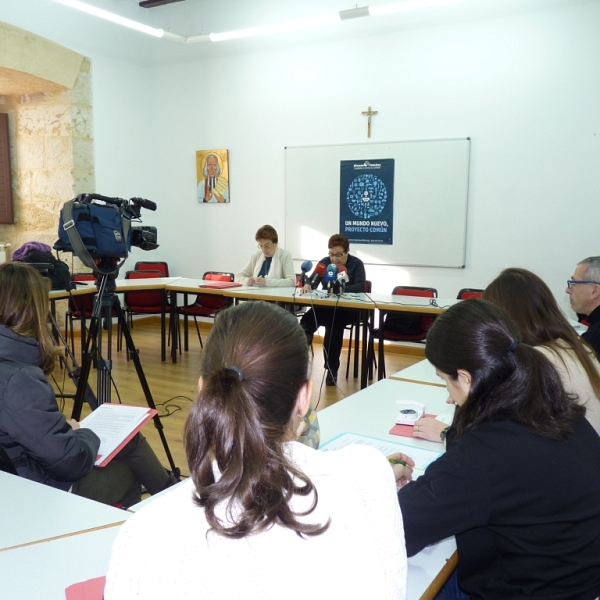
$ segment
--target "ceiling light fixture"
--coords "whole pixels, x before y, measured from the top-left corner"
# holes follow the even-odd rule
[[[155,37],[186,44],[224,41],[277,33],[285,33],[329,25],[350,19],[371,16],[379,16],[440,6],[462,2],[467,0],[407,0],[403,2],[375,7],[367,6],[350,9],[331,14],[304,18],[267,25],[219,33],[202,34],[187,36],[178,35],[162,29],[154,28],[77,0],[54,0],[54,1],[92,15],[147,34]],[[172,2],[179,0],[166,0]]]

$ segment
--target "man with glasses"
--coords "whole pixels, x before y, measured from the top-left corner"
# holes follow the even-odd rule
[[[323,346],[325,365],[327,372],[326,385],[331,386],[336,386],[345,326],[356,320],[356,312],[349,309],[330,308],[318,306],[310,310],[302,317],[300,324],[306,333],[309,345],[311,344],[314,333],[320,326],[325,326],[325,334]],[[356,257],[349,254],[349,242],[347,237],[341,234],[334,234],[329,240],[328,245],[329,251],[328,256],[320,260],[326,267],[330,264],[334,264],[338,268],[344,265],[347,269],[348,281],[345,287],[345,292],[357,292],[361,293],[365,291],[366,277],[364,263]],[[305,293],[311,290],[311,284],[305,284],[304,289]],[[321,278],[318,277],[314,285],[319,285]]]
[[[595,350],[596,356],[600,357],[600,256],[586,258],[579,262],[572,277],[567,283],[566,291],[569,295],[571,308],[580,316],[585,316],[585,321],[589,326],[587,331],[580,336]]]
[[[278,246],[278,235],[275,229],[269,225],[265,225],[257,231],[255,237],[259,250],[253,254],[244,268],[236,275],[235,280],[243,285],[277,287],[295,287],[296,280],[292,256],[289,252]]]

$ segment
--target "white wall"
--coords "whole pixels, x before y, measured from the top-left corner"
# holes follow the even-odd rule
[[[149,60],[169,42],[149,40],[147,56],[138,34],[100,23],[46,0],[0,1],[0,19],[45,36],[91,58],[94,96],[94,125],[97,192],[109,195],[145,196],[158,203],[158,213],[144,212],[144,224],[158,224],[161,248],[151,253],[136,252],[127,269],[139,258],[168,260],[174,274],[196,276],[213,269],[239,270],[255,247],[253,236],[258,226],[269,222],[284,233],[284,146],[361,142],[366,141],[366,123],[360,112],[370,105],[379,111],[373,125],[373,141],[471,136],[472,145],[467,269],[463,270],[368,267],[376,291],[387,291],[400,282],[436,286],[442,296],[454,296],[460,287],[482,287],[506,265],[528,266],[544,277],[564,306],[564,282],[578,259],[600,253],[596,230],[599,192],[600,4],[597,0],[541,9],[440,24],[413,23],[413,27],[345,38],[312,33],[304,45],[253,43],[208,55],[198,47],[186,50],[186,61],[163,66]],[[198,205],[195,186],[195,150],[213,147],[230,149],[232,203],[228,206]],[[358,19],[351,30],[362,31]]]
[[[600,80],[600,4],[592,3],[414,29],[340,41],[259,51],[152,69],[153,119],[153,164],[152,199],[160,203],[161,255],[173,265],[173,272],[197,276],[207,269],[239,270],[255,246],[253,236],[257,227],[267,222],[284,231],[284,146],[366,141],[366,123],[360,112],[370,105],[380,112],[373,122],[373,141],[471,136],[472,144],[468,246],[466,270],[423,268],[368,268],[375,290],[385,292],[401,282],[438,287],[441,296],[455,296],[460,287],[483,287],[505,266],[523,266],[541,274],[564,305],[564,283],[579,259],[600,252],[597,234],[599,196]],[[201,205],[196,202],[194,151],[213,147],[230,149],[231,205]]]

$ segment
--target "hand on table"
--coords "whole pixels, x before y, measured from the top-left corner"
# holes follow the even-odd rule
[[[74,419],[68,419],[67,422],[72,428],[74,430],[80,429],[80,424]]]
[[[257,281],[252,277],[248,278],[246,285],[250,286],[255,285],[253,284]]]
[[[266,278],[262,277],[257,277],[259,278],[254,279],[254,283],[259,286],[262,287],[266,286]]]
[[[413,468],[415,464],[413,459],[402,453],[395,453],[387,457],[395,476],[396,482],[398,488],[402,487],[408,483],[412,478]],[[405,463],[407,464],[400,464]]]
[[[441,432],[448,428],[448,425],[436,419],[429,417],[424,417],[415,421],[413,437],[441,443],[442,441],[441,436]]]
[[[306,284],[301,288],[300,289],[300,293],[303,294],[312,291],[312,288],[310,284]]]

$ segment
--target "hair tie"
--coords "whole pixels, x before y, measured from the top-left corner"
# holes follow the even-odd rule
[[[514,353],[517,347],[521,342],[522,341],[518,339],[514,339],[516,340],[513,340],[508,349],[507,352]]]
[[[236,366],[227,366],[226,368],[227,370],[231,370],[235,372],[238,375],[239,381],[243,381],[243,373],[241,369]]]

